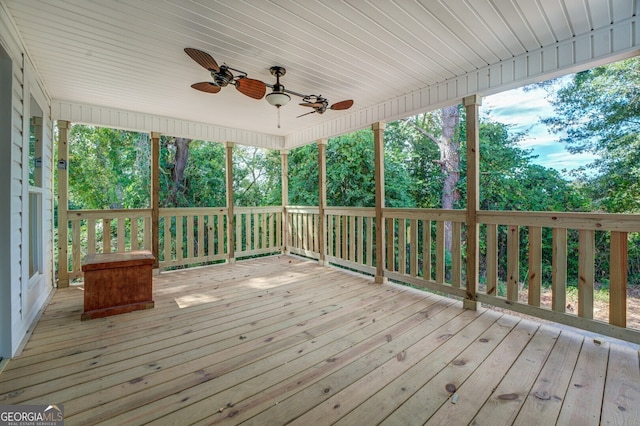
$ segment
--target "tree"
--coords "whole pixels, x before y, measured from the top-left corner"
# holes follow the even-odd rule
[[[585,188],[594,199],[595,207],[610,212],[636,212],[640,210],[640,111],[640,58],[636,57],[575,74],[567,85],[556,91],[549,90],[549,97],[557,115],[543,120],[559,137],[559,141],[572,153],[590,152],[599,156],[596,161],[582,170],[580,178],[589,182]]]
[[[434,160],[440,167],[443,180],[441,195],[441,209],[453,209],[461,197],[458,185],[460,178],[460,114],[459,105],[442,108],[436,112],[422,114],[406,119],[405,122],[415,130],[423,138],[417,138],[413,145],[431,142],[437,146],[440,156],[439,160]]]
[[[213,207],[226,205],[225,149],[223,144],[197,140],[188,140],[175,144],[175,138],[162,136],[161,141],[160,164],[160,207]],[[181,148],[188,149],[188,153],[180,152]]]
[[[70,131],[69,138],[69,206],[73,209],[103,209],[146,208],[150,207],[150,142],[148,134],[82,125],[73,125]]]

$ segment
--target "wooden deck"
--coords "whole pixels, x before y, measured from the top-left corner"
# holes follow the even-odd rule
[[[476,424],[480,425],[531,424],[593,425],[597,424],[640,424],[640,378],[638,350],[489,310],[463,311],[460,302],[394,285],[378,285],[361,276],[292,257],[279,256],[226,265],[165,273],[154,277],[154,309],[81,322],[83,289],[74,287],[57,291],[20,356],[10,361],[0,376],[0,404],[63,404],[67,424],[230,424],[363,425]]]

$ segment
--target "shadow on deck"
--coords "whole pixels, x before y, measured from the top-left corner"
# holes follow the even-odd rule
[[[83,295],[81,287],[57,290],[20,356],[8,362],[0,377],[0,404],[63,404],[67,424],[191,424],[242,423],[261,425],[296,424],[392,425],[441,424],[638,424],[640,420],[640,375],[637,349],[489,310],[464,311],[458,301],[400,286],[374,284],[368,278],[292,257],[278,256],[225,265],[164,273],[154,277],[154,309],[81,322]]]

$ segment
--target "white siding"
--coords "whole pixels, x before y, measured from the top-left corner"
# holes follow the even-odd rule
[[[3,195],[0,204],[0,217],[3,229],[0,240],[0,314],[0,358],[12,357],[18,352],[29,330],[53,288],[53,272],[52,267],[53,251],[52,228],[53,224],[52,193],[52,122],[50,116],[50,101],[43,92],[34,72],[26,71],[22,59],[26,56],[14,26],[4,8],[0,3],[0,45],[2,49],[2,79],[0,91],[0,111],[3,115],[0,133],[0,148],[4,153],[0,165],[0,191]],[[28,280],[28,218],[29,168],[24,164],[28,161],[30,100],[33,94],[45,112],[42,147],[43,151],[43,202],[45,207],[42,220],[44,255],[44,267],[41,281],[31,287],[33,296],[29,302],[26,295]],[[34,68],[27,64],[27,69]]]

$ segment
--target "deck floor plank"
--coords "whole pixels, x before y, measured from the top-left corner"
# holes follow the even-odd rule
[[[543,325],[538,330],[489,398],[472,421],[477,424],[511,424],[518,414],[548,357],[554,347],[560,332],[557,328],[548,327]]]
[[[489,310],[485,315],[494,321],[489,327],[480,334],[468,336],[469,330],[465,329],[465,338],[469,339],[469,345],[456,345],[451,349],[446,350],[438,361],[442,369],[435,374],[425,374],[430,369],[437,371],[431,359],[425,359],[425,365],[419,370],[398,378],[392,386],[388,386],[363,404],[346,419],[356,419],[368,412],[376,413],[372,420],[386,424],[393,424],[399,422],[412,422],[420,424],[448,401],[461,385],[467,379],[518,323],[518,319],[514,317],[503,317]],[[384,403],[388,397],[391,403]]]
[[[640,417],[640,372],[639,355],[638,351],[630,348],[614,345],[610,345],[610,349],[608,370],[606,380],[605,392],[602,410],[602,419],[608,419],[609,424],[634,424]]]
[[[507,372],[538,329],[539,325],[522,319],[487,358],[461,386],[455,391],[458,396],[456,404],[448,403],[443,405],[429,419],[419,419],[422,423],[437,424],[469,424],[497,386],[502,378]]]
[[[609,349],[609,343],[587,337],[584,341],[558,418],[558,424],[576,424],[587,426],[601,424],[601,410],[603,398]]]
[[[255,382],[241,388],[234,388],[192,405],[188,408],[189,420],[202,421],[209,424],[223,423],[227,422],[236,423],[250,417],[274,404],[274,400],[281,401],[294,392],[319,380],[334,371],[388,342],[391,336],[399,335],[423,323],[426,319],[422,312],[433,302],[429,299],[416,303],[401,304],[393,303],[386,309],[394,311],[395,315],[389,315],[389,319],[381,328],[377,317],[375,323],[370,319],[360,316],[356,320],[360,326],[370,328],[367,333],[360,335],[363,339],[354,344],[344,345],[345,349],[338,353],[334,352],[330,357],[323,358],[314,364],[305,361],[304,369],[292,377],[283,372],[273,377],[274,381],[273,385],[268,381]],[[216,416],[211,416],[207,413],[211,404],[224,406],[230,402],[234,407]],[[327,337],[332,343],[332,348],[337,348],[336,344],[351,334],[336,333],[333,329]],[[176,412],[162,418],[158,423],[183,418],[185,413]],[[313,330],[310,334],[315,338],[319,335]],[[410,296],[415,300],[415,295]]]
[[[335,333],[327,333],[315,336],[273,357],[263,359],[255,362],[243,369],[227,372],[216,381],[212,381],[195,388],[189,388],[129,412],[126,417],[114,418],[115,421],[124,421],[131,418],[147,420],[161,418],[168,422],[166,415],[178,409],[182,411],[191,404],[207,398],[213,404],[215,398],[224,405],[219,408],[228,409],[227,404],[237,400],[243,395],[253,395],[268,386],[276,384],[290,376],[331,358],[337,351],[344,350],[355,345],[372,334],[385,331],[391,325],[398,321],[399,313],[406,304],[396,304],[397,310],[379,311],[359,316],[358,320],[345,323],[336,331],[346,336],[335,342]],[[439,304],[432,303],[426,310],[430,310],[431,305],[438,308]],[[196,418],[196,413],[185,414],[181,414]],[[205,412],[211,415],[204,402]]]
[[[99,364],[106,364],[104,356],[115,352],[147,349],[146,345],[169,338],[178,339],[177,344],[182,337],[188,340],[198,339],[197,331],[203,331],[206,335],[212,326],[223,327],[225,323],[245,317],[250,316],[253,322],[274,316],[281,311],[282,303],[281,299],[273,299],[266,303],[262,301],[256,301],[251,305],[237,304],[233,307],[227,307],[214,304],[210,304],[205,308],[206,312],[197,311],[181,315],[179,320],[172,320],[170,315],[165,322],[162,318],[156,318],[151,328],[140,328],[127,322],[121,333],[115,334],[102,333],[101,345],[97,348],[92,345],[77,344],[74,354],[66,354],[66,348],[55,352],[50,356],[45,355],[20,357],[0,380],[0,381],[12,379],[27,374],[33,374],[43,369],[48,369],[70,364],[77,364],[83,361],[99,359]],[[311,285],[302,292],[285,294],[289,309],[294,309],[308,304],[309,299],[315,297],[317,292],[326,293],[326,290],[334,290],[333,286],[329,284],[315,288]],[[262,305],[259,315],[251,315],[251,309]],[[153,352],[155,348],[149,347],[147,352]],[[154,329],[162,330],[154,333]],[[97,365],[91,361],[92,366]]]
[[[532,424],[555,424],[559,414],[573,372],[578,358],[584,337],[568,331],[562,331],[554,347],[515,420],[514,424],[522,426],[528,426]]]
[[[288,320],[287,335],[282,335],[283,339],[279,339],[277,333],[266,334],[252,341],[249,333],[238,347],[238,353],[230,356],[223,350],[212,349],[212,354],[198,359],[191,363],[182,364],[166,370],[146,380],[131,384],[125,383],[112,389],[115,395],[122,396],[122,387],[127,388],[126,394],[139,395],[145,399],[138,401],[121,398],[110,404],[105,404],[106,396],[99,396],[100,407],[90,409],[78,419],[93,420],[102,413],[109,415],[117,407],[121,410],[123,402],[128,410],[138,407],[134,405],[145,406],[153,405],[159,407],[148,415],[145,421],[151,420],[166,408],[176,410],[176,406],[163,401],[158,404],[149,404],[156,400],[174,394],[181,389],[189,389],[206,381],[211,381],[214,390],[219,391],[237,382],[239,376],[234,372],[240,368],[252,376],[256,373],[249,367],[264,358],[276,361],[279,365],[287,360],[277,359],[280,353],[307,340],[312,336],[320,335],[346,323],[356,321],[358,317],[369,314],[386,303],[386,299],[382,299],[365,307],[371,300],[360,303],[344,304],[350,310],[337,316],[338,310],[329,311],[320,317],[326,321],[316,321],[316,318],[308,319],[293,318]],[[200,386],[197,394],[187,400],[190,405],[207,394],[206,387]],[[415,298],[406,298],[406,303],[415,303]],[[196,412],[192,407],[188,416],[194,416]],[[168,420],[167,415],[162,418]],[[404,306],[403,302],[398,305]],[[215,362],[219,358],[220,362]]]
[[[441,312],[434,318],[425,322],[401,335],[391,337],[391,334],[385,335],[386,343],[370,352],[362,355],[357,359],[320,380],[315,382],[250,419],[246,424],[284,424],[296,419],[292,424],[313,424],[317,422],[333,423],[335,414],[342,406],[347,406],[350,398],[358,400],[366,392],[380,387],[385,380],[389,380],[395,373],[408,369],[420,360],[423,355],[436,348],[434,341],[447,332],[441,330],[445,327],[461,328],[470,323],[478,316],[474,313],[461,315],[458,306],[451,306],[446,312]],[[329,404],[333,410],[324,410]],[[318,411],[324,412],[318,416]]]
[[[136,362],[143,364],[131,370],[121,372],[130,379],[147,374],[150,364],[156,364],[150,367],[155,368],[159,366],[166,368],[176,363],[181,363],[189,361],[183,354],[184,350],[182,346],[174,344],[160,352],[164,357],[153,362],[144,354],[138,357],[132,357],[128,351],[122,351],[118,353],[125,356],[126,363],[108,364],[97,366],[98,362],[84,369],[81,365],[75,365],[77,372],[73,368],[51,369],[37,376],[38,381],[34,383],[33,376],[29,376],[16,380],[15,384],[23,389],[22,395],[15,402],[36,402],[31,399],[40,395],[50,393],[50,389],[58,389],[61,385],[60,381],[67,382],[72,381],[74,385],[65,396],[70,398],[72,393],[79,394],[82,390],[82,384],[99,377],[105,377],[103,387],[108,382],[116,380],[124,365],[131,363],[137,366]],[[211,341],[204,339],[197,340],[195,344],[196,350],[191,352],[192,357],[208,353],[210,344],[235,346],[238,334],[233,323],[226,323],[219,327],[232,336],[211,334]],[[286,318],[288,322],[300,321],[324,315],[325,309],[335,309],[331,305],[327,308],[319,308],[305,313],[301,316],[287,318],[287,313],[279,314],[280,319]],[[279,320],[276,324],[262,329],[258,328],[254,333],[259,333],[258,338],[275,330],[283,327],[288,323]],[[326,292],[324,296],[316,297],[332,297],[339,293]],[[227,338],[226,343],[218,343],[223,338]],[[163,360],[162,364],[158,363]]]
[[[168,272],[153,276],[154,309],[80,322],[83,305],[82,286],[56,290],[21,354],[8,362],[0,376],[0,404],[64,404],[67,425],[210,424],[343,424],[347,425],[468,423],[517,424],[640,424],[640,365],[637,348],[549,326],[490,310],[464,311],[459,301],[393,284],[373,284],[373,279],[292,256],[276,256],[226,264]],[[497,396],[514,395],[518,398],[502,400]]]

